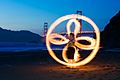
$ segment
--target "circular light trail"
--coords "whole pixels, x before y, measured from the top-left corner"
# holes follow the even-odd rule
[[[84,65],[90,62],[96,55],[99,49],[100,41],[100,32],[96,24],[89,18],[81,15],[75,14],[70,14],[72,15],[68,15],[61,17],[54,22],[50,27],[48,30],[46,37],[46,45],[50,55],[52,56],[52,58],[61,64],[71,67]],[[67,33],[69,36],[71,32],[70,27],[73,22],[75,25],[75,29],[73,33],[74,33],[75,37],[75,39],[74,46],[71,46],[75,49],[74,58],[74,63],[69,63],[69,59],[67,58],[66,51],[68,47],[68,42],[71,41],[62,35],[56,33],[52,33],[52,31],[62,22],[67,20],[69,20],[66,27],[67,31]],[[81,25],[80,27],[80,24],[77,19],[79,19],[83,20],[87,22],[92,26],[94,30],[96,35],[96,39],[93,38],[88,36],[83,36],[77,37],[78,32],[79,33]],[[52,44],[57,45],[61,45],[66,44],[66,45],[63,50],[62,53],[62,58],[63,56],[64,61],[60,60],[55,54],[54,52],[50,46]],[[80,61],[79,62],[80,58],[79,59],[80,55],[78,53],[78,49],[76,48],[79,48],[85,50],[92,50],[92,52],[84,59]],[[89,44],[91,45],[85,45],[78,42],[80,40],[85,40],[91,43]],[[62,40],[58,40],[54,38],[58,38]]]

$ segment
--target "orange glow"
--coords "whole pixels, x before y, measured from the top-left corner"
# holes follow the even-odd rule
[[[97,26],[90,18],[80,15],[76,14],[71,14],[73,15],[67,15],[60,18],[55,21],[50,27],[47,33],[46,38],[46,45],[50,55],[58,62],[64,65],[72,67],[84,65],[90,62],[96,55],[99,49],[100,41],[100,34],[99,30]],[[53,33],[52,32],[57,26],[58,25],[62,22],[66,20],[69,20],[66,27],[67,29],[67,34],[69,35],[71,32],[70,27],[72,23],[75,23],[75,28],[74,32],[75,38],[75,42],[73,46],[71,46],[75,49],[74,58],[73,60],[70,60],[67,58],[66,51],[68,47],[68,44],[67,44],[70,40],[63,36],[59,34]],[[89,23],[94,29],[96,35],[96,39],[93,38],[88,36],[89,37],[84,36],[78,37],[75,36],[80,32],[80,27],[81,27],[79,22],[75,19],[81,19]],[[62,56],[64,61],[61,60],[57,57],[56,56],[54,52],[51,48],[50,46],[51,44],[60,45],[66,44],[66,45],[63,50],[62,52]],[[80,61],[80,54],[78,52],[79,49],[78,48],[85,50],[92,50],[92,51],[89,56],[84,59]],[[91,45],[86,45],[79,43],[78,44],[78,40],[85,40],[91,43],[89,44]],[[55,40],[55,38],[59,38],[61,40]]]

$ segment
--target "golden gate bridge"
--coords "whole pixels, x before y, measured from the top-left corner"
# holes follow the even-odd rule
[[[84,35],[88,35],[89,34],[90,36],[90,33],[93,37],[95,32],[96,31],[90,31],[92,30],[88,31],[84,31],[86,30],[82,31],[82,20],[80,19],[76,19],[80,22],[81,28],[80,26],[81,30],[80,28],[81,31],[77,34],[79,35],[83,34]],[[44,29],[44,35],[43,33],[44,41],[45,41],[46,36],[48,29],[48,23],[46,22],[44,22],[44,27],[43,25]],[[67,35],[67,33],[65,32],[60,32],[59,34],[63,35]],[[76,14],[82,15],[82,11],[77,11]]]

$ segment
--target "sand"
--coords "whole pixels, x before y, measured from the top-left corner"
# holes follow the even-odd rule
[[[10,65],[1,65],[0,68],[0,80],[120,80],[120,63],[116,64],[112,63],[114,64],[105,64],[101,63],[99,64],[91,63],[93,64],[89,64],[84,66],[77,67],[76,69],[72,69],[68,68],[65,66],[64,66],[57,64],[25,64],[23,65],[24,64]]]
[[[2,56],[0,60],[0,80],[120,80],[120,54],[118,51],[117,53],[113,52],[100,52],[90,63],[84,66],[81,66],[74,69],[67,68],[66,66],[61,65],[50,59],[52,59],[51,57],[47,59],[43,59],[39,59],[40,56],[35,54],[35,57],[33,54],[31,58],[30,56],[29,58],[24,56],[14,55],[8,56],[7,54],[7,57]],[[43,57],[45,58],[45,56]],[[20,57],[17,57],[18,56]]]

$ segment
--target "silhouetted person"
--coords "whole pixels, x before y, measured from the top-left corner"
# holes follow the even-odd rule
[[[74,34],[72,33],[70,33],[69,40],[70,40],[68,44],[67,55],[68,59],[74,59],[74,56],[75,50],[73,46],[74,46],[74,42],[75,42],[74,38]]]

